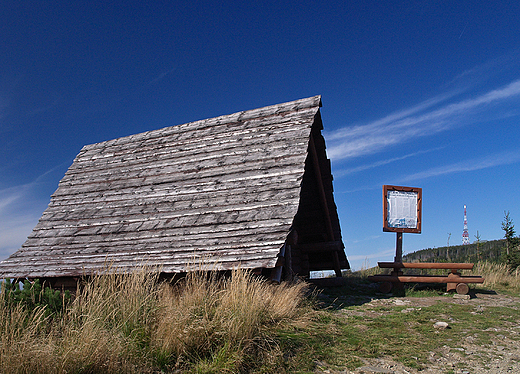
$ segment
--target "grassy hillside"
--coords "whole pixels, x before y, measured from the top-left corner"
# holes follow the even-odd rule
[[[503,256],[505,255],[506,243],[504,239],[497,240],[476,242],[466,245],[456,245],[447,247],[429,248],[417,251],[403,256],[403,260],[409,262],[419,261],[420,262],[476,262],[481,261],[498,262],[503,261]]]
[[[129,275],[111,274],[94,278],[81,289],[71,303],[58,312],[48,313],[48,306],[34,304],[35,295],[20,299],[14,293],[4,290],[0,296],[0,372],[4,374],[15,373],[102,373],[215,372],[245,372],[272,369],[283,356],[272,337],[280,326],[290,326],[303,322],[311,310],[304,295],[308,286],[304,283],[274,285],[245,271],[235,270],[230,278],[219,278],[215,273],[193,272],[177,284],[157,283],[158,273],[143,271]]]
[[[498,356],[503,363],[506,350],[494,351],[507,342],[508,350],[520,346],[518,323],[520,316],[520,299],[512,296],[520,292],[520,274],[509,272],[506,265],[483,262],[477,264],[475,271],[486,278],[486,284],[473,292],[478,297],[461,303],[443,291],[443,287],[419,291],[411,284],[400,297],[378,294],[377,285],[367,282],[364,272],[349,276],[342,287],[323,289],[320,293],[310,292],[310,286],[304,282],[273,285],[244,271],[237,271],[228,279],[219,278],[215,274],[193,273],[177,284],[157,283],[157,274],[145,271],[128,275],[112,274],[95,278],[84,286],[73,301],[61,308],[50,311],[47,305],[14,300],[5,289],[0,296],[0,373],[8,373],[322,373],[363,372],[363,364],[385,368],[397,365],[410,373],[430,367],[434,358],[442,373],[454,372],[452,353],[470,349],[466,344],[471,341],[475,347],[490,347],[488,351],[479,353],[477,364],[487,368]],[[437,321],[448,321],[452,328],[440,331],[432,326]],[[461,357],[460,365],[467,365],[471,358]],[[421,305],[412,300],[421,296]]]

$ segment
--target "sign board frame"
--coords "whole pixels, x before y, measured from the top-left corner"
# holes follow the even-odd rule
[[[421,233],[422,215],[422,188],[414,187],[397,186],[389,185],[383,185],[383,231],[387,232],[408,233]],[[396,224],[389,223],[389,220],[400,223]],[[393,203],[388,203],[390,199]],[[401,209],[396,209],[397,205]]]

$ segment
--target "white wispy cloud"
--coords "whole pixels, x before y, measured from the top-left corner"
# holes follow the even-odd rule
[[[49,175],[64,166],[61,164],[43,173],[32,181],[22,185],[14,186],[0,190],[0,259],[1,261],[20,248],[38,221],[48,201],[47,197],[44,198],[38,197],[38,191],[44,185],[48,183]]]
[[[20,205],[28,196],[31,184],[0,190],[0,260],[7,257],[20,247],[30,233],[36,223],[41,212],[39,211],[27,211],[24,209],[20,209]]]
[[[360,255],[352,254],[348,253],[348,259],[352,270],[356,270],[367,269],[376,265],[378,260],[392,258],[395,253],[395,248],[391,248],[383,249],[381,248],[375,252],[369,253],[365,253]]]
[[[418,151],[398,157],[391,158],[377,161],[369,164],[366,164],[351,168],[343,169],[338,170],[334,172],[334,177],[341,177],[350,174],[363,171],[382,166],[399,161],[405,160],[405,159],[418,156],[419,155],[436,151],[437,151],[446,147],[439,147],[431,149]]]
[[[392,254],[395,253],[395,248],[391,248],[393,249],[388,249],[380,251],[376,253],[370,253],[359,255],[349,255],[348,259],[350,260],[348,261],[356,261],[368,259],[381,258],[387,257]]]
[[[0,260],[3,260],[20,248],[38,221],[39,215],[37,214],[31,215],[32,214],[16,215],[9,217],[9,219],[1,218],[2,225],[0,225]]]
[[[520,162],[520,150],[516,150],[512,151],[508,151],[480,158],[458,162],[453,164],[440,166],[406,176],[400,179],[401,182],[407,182],[454,173],[474,171],[504,165],[514,164]]]
[[[6,209],[13,203],[20,199],[23,195],[23,186],[21,191],[19,188],[13,188],[5,189],[0,191],[0,214]]]
[[[520,79],[498,89],[492,90],[475,97],[451,103],[445,103],[439,107],[438,105],[455,96],[453,92],[430,99],[410,108],[395,113],[365,125],[345,127],[326,135],[328,146],[327,154],[332,160],[339,160],[371,154],[379,152],[390,146],[421,137],[430,136],[449,129],[466,122],[490,105],[504,102],[520,96]]]
[[[356,240],[348,241],[348,243],[355,244],[356,244],[369,241],[369,242],[379,238],[382,236],[380,235],[371,235],[373,236],[364,237],[361,239]]]

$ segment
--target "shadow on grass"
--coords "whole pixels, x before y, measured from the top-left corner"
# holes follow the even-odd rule
[[[498,293],[494,290],[478,288],[475,288],[470,290],[470,294],[475,294],[475,295],[479,294],[492,295],[497,295]]]
[[[390,294],[384,294],[380,293],[378,284],[369,281],[364,277],[351,275],[345,277],[337,278],[311,279],[307,281],[313,286],[316,295],[317,305],[320,309],[327,309],[338,310],[357,305],[362,305],[376,299],[388,298],[398,295]]]
[[[442,283],[405,283],[403,289],[392,289],[391,293],[384,294],[379,291],[379,284],[368,281],[365,277],[353,275],[339,278],[312,279],[308,281],[313,287],[317,302],[317,307],[321,309],[339,310],[353,306],[363,305],[370,302],[375,299],[386,299],[394,297],[436,297],[441,296],[448,297],[453,297],[454,292],[446,292],[446,284]],[[479,294],[484,295],[495,295],[498,293],[494,290],[479,288],[470,288],[469,294],[471,298],[476,298]]]

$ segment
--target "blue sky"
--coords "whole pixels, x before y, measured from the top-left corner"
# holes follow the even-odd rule
[[[501,239],[504,211],[509,211],[514,222],[520,222],[520,127],[520,3],[511,1],[460,1],[454,2],[420,1],[385,2],[379,1],[299,2],[132,1],[1,1],[0,5],[0,185],[0,260],[19,248],[39,219],[58,183],[83,145],[159,128],[316,95],[322,94],[324,131],[333,168],[335,194],[347,255],[354,269],[394,259],[395,234],[382,232],[382,184],[423,187],[423,233],[404,235],[404,252],[445,245],[451,232],[450,245],[462,243],[463,205],[467,205],[470,238],[473,242],[478,231],[483,240]]]

